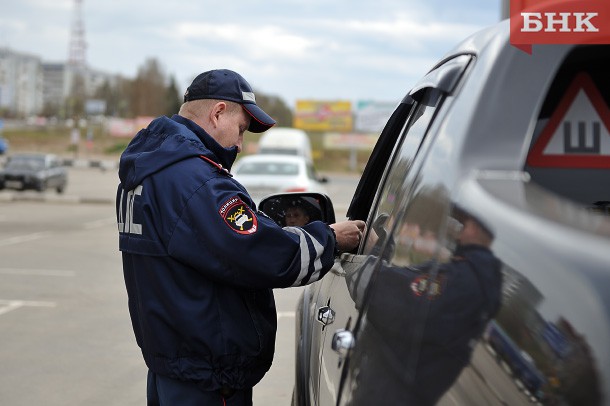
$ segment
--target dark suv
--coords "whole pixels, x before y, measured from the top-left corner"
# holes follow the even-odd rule
[[[527,405],[533,403],[556,405],[610,405],[610,222],[607,214],[610,200],[610,46],[535,45],[531,56],[509,45],[509,25],[506,21],[470,37],[433,67],[405,96],[389,120],[369,160],[348,211],[348,218],[366,220],[368,230],[357,252],[341,254],[329,275],[305,289],[297,311],[296,380],[293,403],[297,405],[432,405]]]

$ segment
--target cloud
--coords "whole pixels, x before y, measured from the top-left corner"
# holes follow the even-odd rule
[[[394,41],[398,41],[412,43],[425,43],[437,41],[445,41],[466,36],[471,33],[480,28],[480,26],[470,24],[452,23],[443,23],[432,21],[423,21],[414,19],[404,15],[400,15],[392,20],[378,21],[354,20],[346,22],[346,28],[354,33],[362,33],[379,37]]]
[[[497,17],[499,6],[487,0],[379,0],[372,2],[336,0],[330,5],[327,0],[268,0],[264,2],[231,1],[212,4],[209,0],[183,2],[179,6],[163,0],[109,0],[96,2],[84,0],[83,5],[87,61],[92,68],[133,77],[148,58],[156,58],[169,74],[173,74],[184,89],[196,74],[208,69],[227,68],[241,72],[258,90],[284,97],[290,104],[294,99],[309,97],[394,99],[413,83],[462,38],[493,22]],[[67,57],[74,0],[23,0],[7,3],[0,15],[0,45],[31,54],[38,54],[45,61],[62,61]]]
[[[255,60],[268,58],[273,56],[301,59],[309,51],[315,47],[315,42],[303,36],[289,32],[282,27],[269,25],[261,26],[248,26],[236,24],[217,24],[184,22],[175,25],[168,32],[168,36],[177,41],[184,40],[199,43],[214,45],[219,43],[232,49],[237,49],[244,55]]]

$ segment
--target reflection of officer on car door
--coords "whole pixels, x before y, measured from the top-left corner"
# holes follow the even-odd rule
[[[377,272],[367,304],[361,329],[358,333],[350,368],[355,380],[351,397],[354,404],[370,404],[381,398],[389,404],[433,405],[447,391],[470,360],[474,345],[482,334],[486,325],[499,309],[501,294],[501,263],[489,249],[493,239],[491,231],[478,220],[457,206],[452,213],[457,247],[448,262],[439,265],[437,270],[431,262],[419,266],[399,267],[384,263]],[[351,284],[351,291],[360,295],[364,290],[356,284]],[[356,297],[357,303],[362,301],[362,297]]]
[[[244,131],[264,132],[276,122],[256,105],[254,93],[243,77],[229,70],[214,70],[199,75],[188,88],[180,112],[172,117],[159,117],[135,136],[121,156],[116,206],[125,281],[129,300],[129,308],[135,336],[149,370],[147,396],[149,405],[252,405],[252,387],[265,375],[273,360],[277,319],[272,289],[306,285],[322,278],[333,266],[335,249],[349,251],[357,246],[364,226],[363,221],[347,221],[329,225],[315,220],[301,228],[291,227],[283,229],[259,212],[244,187],[231,177],[229,170],[241,148]]]

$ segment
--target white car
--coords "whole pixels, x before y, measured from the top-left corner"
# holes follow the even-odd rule
[[[269,194],[287,192],[317,192],[327,194],[324,184],[328,180],[324,177],[319,177],[316,173],[312,163],[308,160],[301,156],[261,154],[245,156],[234,164],[232,171],[233,177],[244,186],[257,205],[263,197]]]
[[[266,131],[259,140],[259,154],[278,154],[303,156],[311,161],[312,159],[312,150],[309,138],[306,132],[299,129],[284,127],[275,127]]]

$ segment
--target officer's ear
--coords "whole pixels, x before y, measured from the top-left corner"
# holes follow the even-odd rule
[[[210,120],[215,129],[219,126],[219,122],[221,115],[227,112],[227,103],[223,101],[220,101],[215,104],[214,105],[210,111]]]

